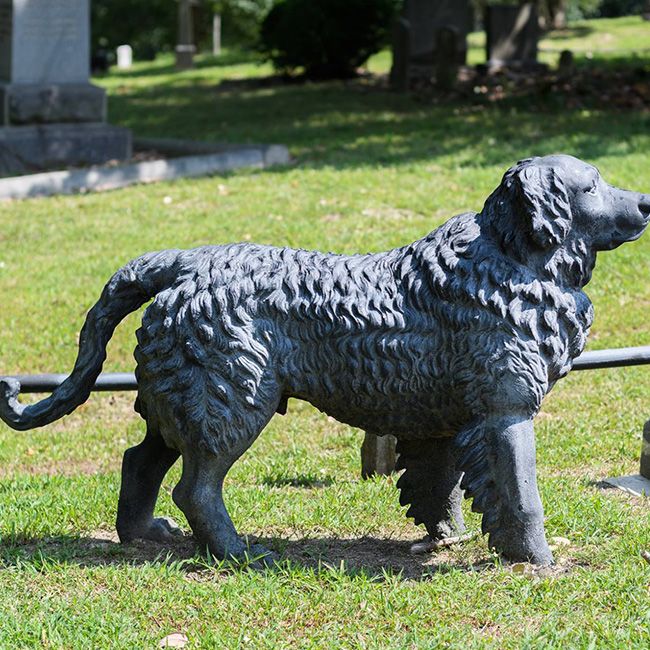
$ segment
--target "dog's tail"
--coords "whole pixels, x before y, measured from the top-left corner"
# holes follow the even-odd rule
[[[80,334],[78,355],[71,375],[48,397],[32,405],[24,406],[18,400],[20,385],[18,381],[8,378],[0,380],[0,418],[11,427],[18,430],[25,430],[46,425],[71,412],[86,401],[101,370],[106,356],[106,347],[116,327],[125,316],[134,311],[163,289],[171,285],[178,274],[178,260],[180,251],[164,251],[145,255],[132,261],[116,272],[104,288],[100,298],[89,312]]]

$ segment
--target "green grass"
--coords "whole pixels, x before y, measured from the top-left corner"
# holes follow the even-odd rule
[[[517,574],[499,564],[480,537],[422,560],[407,554],[408,541],[421,534],[404,516],[392,479],[359,480],[360,432],[332,421],[306,405],[291,400],[288,416],[275,418],[250,453],[233,468],[226,489],[226,500],[241,531],[262,538],[284,555],[283,567],[270,572],[243,571],[201,559],[186,539],[171,548],[140,543],[120,547],[113,538],[121,453],[143,436],[143,424],[131,410],[132,394],[95,395],[74,414],[42,430],[22,433],[0,428],[0,647],[115,648],[155,647],[159,639],[176,630],[188,634],[192,647],[309,648],[428,648],[451,647],[648,648],[650,570],[638,553],[650,547],[649,502],[599,488],[603,477],[637,472],[642,423],[650,417],[650,370],[644,367],[572,374],[555,388],[537,422],[539,476],[549,535],[571,540],[556,550],[559,569],[551,574]],[[0,205],[0,370],[5,373],[67,371],[74,361],[77,331],[107,278],[122,263],[146,250],[242,240],[346,252],[375,251],[412,241],[462,210],[477,209],[511,163],[524,156],[563,150],[597,164],[610,183],[650,191],[650,114],[545,109],[428,106],[364,82],[273,86],[246,81],[269,74],[271,69],[234,54],[221,66],[206,58],[194,72],[172,73],[169,58],[104,78],[111,119],[143,135],[287,143],[296,161],[287,168],[137,187],[110,193],[8,203]],[[588,292],[597,308],[590,348],[649,344],[650,236],[601,256]],[[121,324],[109,348],[106,370],[131,370],[137,314]],[[175,467],[165,483],[158,509],[187,525],[169,497],[179,473]],[[624,33],[632,19],[606,23],[606,30]],[[471,528],[478,529],[477,516],[467,513]],[[596,34],[604,22],[587,23]]]

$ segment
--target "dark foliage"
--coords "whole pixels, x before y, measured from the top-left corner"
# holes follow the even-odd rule
[[[355,75],[357,67],[388,43],[391,23],[400,4],[398,0],[281,0],[271,10],[262,24],[260,49],[279,69],[290,72],[300,68],[304,69],[306,76],[317,79],[348,78]]]

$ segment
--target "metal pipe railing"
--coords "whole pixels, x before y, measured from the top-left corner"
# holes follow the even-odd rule
[[[573,370],[586,370],[610,368],[650,364],[650,346],[641,346],[639,347],[632,347],[585,352],[574,361]],[[38,374],[36,375],[19,375],[10,377],[19,381],[22,393],[40,393],[51,392],[68,377],[64,374]],[[137,384],[134,373],[101,373],[94,386],[93,391],[130,391],[137,390]]]

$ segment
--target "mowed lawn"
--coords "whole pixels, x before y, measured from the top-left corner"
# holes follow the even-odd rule
[[[277,550],[283,558],[277,569],[260,572],[209,561],[186,537],[170,547],[149,543],[117,544],[114,532],[121,454],[143,437],[143,423],[132,409],[133,393],[95,395],[72,415],[39,431],[19,433],[0,426],[0,648],[151,648],[172,631],[186,633],[191,648],[429,648],[452,647],[647,648],[650,643],[650,567],[639,554],[650,547],[650,503],[600,486],[604,477],[637,473],[642,426],[650,417],[650,367],[573,373],[554,389],[537,420],[539,482],[558,567],[538,574],[502,566],[481,537],[423,558],[408,555],[409,542],[424,534],[405,518],[392,477],[363,481],[358,477],[361,434],[292,399],[287,416],[276,416],[250,452],[233,468],[226,485],[226,501],[240,530]],[[174,74],[169,57],[98,81],[109,90],[109,116],[144,136],[190,137],[237,142],[282,142],[289,145],[295,161],[289,167],[138,187],[107,193],[0,204],[0,373],[68,372],[75,359],[78,330],[108,277],[123,263],[148,250],[244,240],[349,253],[381,250],[416,240],[461,210],[479,210],[507,167],[521,157],[566,152],[596,164],[610,183],[650,193],[650,113],[642,112],[570,111],[505,103],[502,107],[435,105],[391,93],[372,80],[317,84],[273,84],[269,66],[230,53],[221,61],[201,58],[195,71]],[[588,291],[597,309],[589,349],[650,344],[650,232],[642,240],[601,255]],[[137,313],[124,320],[110,344],[106,371],[132,371]],[[158,510],[190,529],[169,496],[180,472],[176,466],[165,481]],[[650,36],[650,24],[624,19],[621,30],[629,25]],[[571,38],[594,38],[601,24],[592,21],[590,33],[576,32]],[[479,530],[479,519],[467,509],[470,528]],[[388,59],[380,55],[372,65],[380,73]]]

